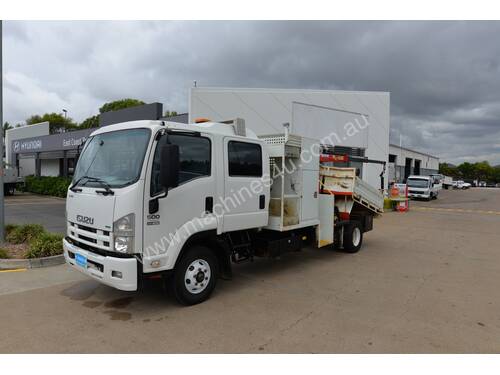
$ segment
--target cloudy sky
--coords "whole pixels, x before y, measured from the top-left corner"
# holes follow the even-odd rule
[[[23,121],[31,115],[66,110],[78,122],[96,113],[103,102],[128,97],[164,103],[164,109],[187,111],[188,90],[194,79],[202,86],[298,88],[391,91],[391,142],[398,143],[402,131],[404,145],[441,156],[442,161],[454,162],[487,160],[500,165],[500,22],[261,22],[30,22],[8,21],[4,23],[4,119],[14,124]]]

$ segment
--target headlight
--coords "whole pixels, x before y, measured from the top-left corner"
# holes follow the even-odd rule
[[[133,253],[134,245],[134,237],[130,237],[116,236],[114,240],[114,243],[115,251],[122,253]]]
[[[115,251],[122,253],[134,253],[134,243],[135,221],[135,214],[131,213],[117,220],[113,225],[114,243],[114,247]]]

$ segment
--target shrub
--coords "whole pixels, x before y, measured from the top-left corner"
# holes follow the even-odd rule
[[[5,235],[8,236],[10,232],[11,233],[14,230],[20,226],[16,224],[6,224],[5,227]]]
[[[9,258],[9,257],[5,249],[1,248],[0,249],[0,259],[5,259]]]
[[[25,258],[35,258],[51,256],[62,254],[63,250],[62,241],[64,235],[49,233],[45,232],[34,239],[30,242],[28,251]]]
[[[20,244],[25,242],[29,242],[39,236],[45,232],[43,226],[36,224],[28,224],[20,226],[11,226],[10,230],[6,231],[6,240],[11,243],[16,244]]]
[[[38,194],[55,196],[60,197],[66,197],[67,190],[71,182],[71,178],[63,177],[42,176],[38,177],[34,176],[27,176],[25,179],[25,184],[23,190],[29,192]]]

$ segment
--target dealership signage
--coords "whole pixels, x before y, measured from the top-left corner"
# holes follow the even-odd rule
[[[78,148],[78,146],[82,145],[90,134],[97,129],[85,129],[77,131],[29,138],[13,140],[12,143],[12,150],[13,154],[26,153],[45,152],[50,151],[69,150]]]
[[[18,141],[20,140],[13,141],[13,148],[14,152],[27,152],[34,151],[38,150],[42,148],[42,140],[36,139],[35,140],[25,141]]]

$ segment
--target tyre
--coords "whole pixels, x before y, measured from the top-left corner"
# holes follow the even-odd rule
[[[168,281],[167,286],[171,293],[180,304],[187,305],[192,305],[200,303],[208,299],[215,287],[219,271],[219,267],[217,259],[214,253],[208,248],[203,246],[195,245],[187,250],[182,256],[177,265],[172,276]]]
[[[362,245],[363,237],[363,232],[362,228],[361,223],[354,221],[344,226],[343,243],[343,248],[345,252],[350,253],[355,253],[359,251]]]

